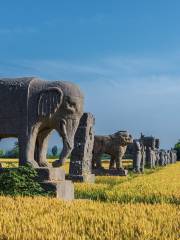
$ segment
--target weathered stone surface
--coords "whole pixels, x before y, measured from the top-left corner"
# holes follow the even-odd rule
[[[95,181],[95,174],[88,174],[84,175],[72,175],[68,176],[68,179],[72,180],[74,182],[79,182],[94,183]]]
[[[172,149],[171,152],[171,163],[176,163],[177,159],[177,151]]]
[[[156,149],[155,152],[155,166],[159,166],[160,157],[160,153],[158,149]]]
[[[79,176],[82,176],[83,181],[90,181],[87,179],[93,179],[95,178],[91,176],[92,172],[92,154],[94,142],[94,127],[95,121],[94,116],[90,113],[84,113],[80,121],[79,126],[75,135],[74,144],[74,148],[71,154],[70,165],[69,174],[71,179],[75,179],[74,180],[79,178]],[[89,176],[90,177],[86,177],[84,176]]]
[[[165,158],[165,150],[161,149],[159,155],[159,166],[165,166],[166,165]]]
[[[126,131],[119,131],[111,135],[99,136],[95,136],[94,142],[93,153],[93,169],[95,169],[102,168],[101,159],[102,154],[109,154],[111,157],[109,168],[110,169],[115,169],[113,168],[119,169],[123,168],[122,163],[122,159],[126,151],[127,145],[131,143],[132,143],[133,140],[131,135]]]
[[[146,148],[141,141],[141,172],[144,172],[144,170],[146,159]]]
[[[39,182],[40,182],[42,186],[46,191],[50,191],[54,192],[56,197],[65,200],[70,200],[74,199],[74,186],[72,182],[67,180],[65,180],[65,170],[61,168],[37,168],[38,177],[37,178]]]
[[[41,168],[36,168],[36,170],[38,174],[37,180],[40,181],[64,181],[65,179],[65,173],[64,169],[60,168],[47,168],[39,167]]]
[[[45,181],[41,183],[42,187],[47,191],[51,191],[54,192],[56,197],[60,199],[67,200],[73,200],[74,198],[74,186],[72,182],[68,180],[64,180],[66,181]]]
[[[133,171],[139,173],[142,171],[142,167],[144,170],[144,166],[142,166],[143,162],[142,163],[143,158],[142,153],[142,145],[138,139],[135,139],[133,142]]]
[[[149,168],[155,168],[156,165],[159,157],[158,156],[157,152],[156,152],[159,148],[160,144],[160,140],[151,136],[145,136],[142,134],[141,133],[141,138],[140,138],[142,143],[144,146],[146,150],[146,158],[145,165]]]
[[[13,137],[17,137],[19,144],[19,162],[21,166],[28,162],[35,167],[39,166],[44,167],[48,166],[46,159],[47,148],[48,144],[48,138],[53,129],[57,130],[63,140],[63,149],[58,160],[53,163],[54,168],[55,167],[62,165],[67,157],[71,153],[74,143],[74,136],[78,126],[81,117],[83,113],[83,95],[80,90],[79,87],[72,83],[61,81],[46,81],[33,77],[26,77],[22,78],[9,79],[9,78],[0,79],[0,138]]]

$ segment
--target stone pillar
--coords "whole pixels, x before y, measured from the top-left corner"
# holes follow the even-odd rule
[[[95,121],[94,116],[90,113],[84,113],[80,121],[79,126],[75,135],[74,144],[74,148],[71,154],[70,165],[69,174],[69,178],[76,181],[93,182],[95,181],[95,177],[92,173],[92,154],[94,142],[94,127]]]

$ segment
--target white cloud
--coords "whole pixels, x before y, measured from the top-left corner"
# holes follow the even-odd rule
[[[176,56],[176,57],[165,58],[151,57],[147,58],[139,57],[107,57],[102,59],[80,62],[67,62],[60,60],[38,60],[24,61],[23,64],[26,68],[28,66],[36,71],[44,73],[45,71],[54,76],[58,75],[62,73],[67,75],[78,74],[82,76],[86,75],[88,79],[92,77],[98,77],[94,80],[100,80],[102,79],[107,81],[111,79],[116,82],[129,81],[142,81],[151,79],[151,81],[155,81],[158,78],[166,80],[166,78],[173,78],[175,79],[180,76],[180,70],[179,65],[180,61],[180,57]]]

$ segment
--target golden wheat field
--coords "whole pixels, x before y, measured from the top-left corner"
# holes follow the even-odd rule
[[[145,174],[139,175],[130,175],[126,177],[109,177],[111,176],[96,177],[96,184],[75,183],[76,193],[76,197],[81,198],[85,198],[105,201],[112,202],[116,201],[120,203],[134,203],[138,202],[149,203],[162,203],[160,202],[180,204],[180,162],[165,167],[150,171]]]
[[[172,240],[180,240],[180,162],[156,170],[148,171],[143,175],[130,175],[126,177],[96,177],[96,184],[75,183],[75,192],[76,198],[82,198],[70,202],[66,202],[51,198],[46,197],[18,197],[14,198],[0,196],[0,239],[19,240],[25,239],[50,240],[74,240],[105,240]]]
[[[31,198],[18,198],[0,197],[0,239],[9,239],[28,240],[32,239],[41,240],[51,239],[62,240],[102,240],[120,239],[127,240],[131,239],[136,240],[148,240],[152,239],[171,240],[176,240],[180,238],[179,232],[180,226],[180,207],[176,205],[164,204],[157,204],[153,205],[149,204],[129,204],[103,203],[85,200],[78,200],[70,202],[64,202],[54,199],[50,199],[41,197]]]
[[[17,167],[18,165],[18,159],[14,158],[8,158],[10,159],[6,158],[1,158],[0,160],[0,164],[1,163],[3,167]],[[126,169],[127,168],[132,165],[132,160],[128,159],[129,160],[124,159],[123,161],[123,165]],[[69,167],[70,161],[71,160],[67,159],[63,167],[66,173],[68,174],[69,172]],[[109,161],[107,160],[103,160],[102,163],[104,164],[102,164],[104,168],[108,168],[109,166]],[[51,164],[54,160],[55,159],[48,159],[48,162]]]

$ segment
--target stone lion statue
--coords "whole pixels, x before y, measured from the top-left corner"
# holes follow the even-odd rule
[[[122,159],[126,151],[127,145],[132,143],[133,141],[133,139],[131,135],[126,131],[119,131],[111,135],[99,136],[96,135],[94,139],[93,156],[92,163],[92,167],[95,168],[102,168],[101,159],[102,154],[109,154],[111,157],[109,168],[110,169],[114,169],[116,166],[116,169],[124,168],[122,166]]]

